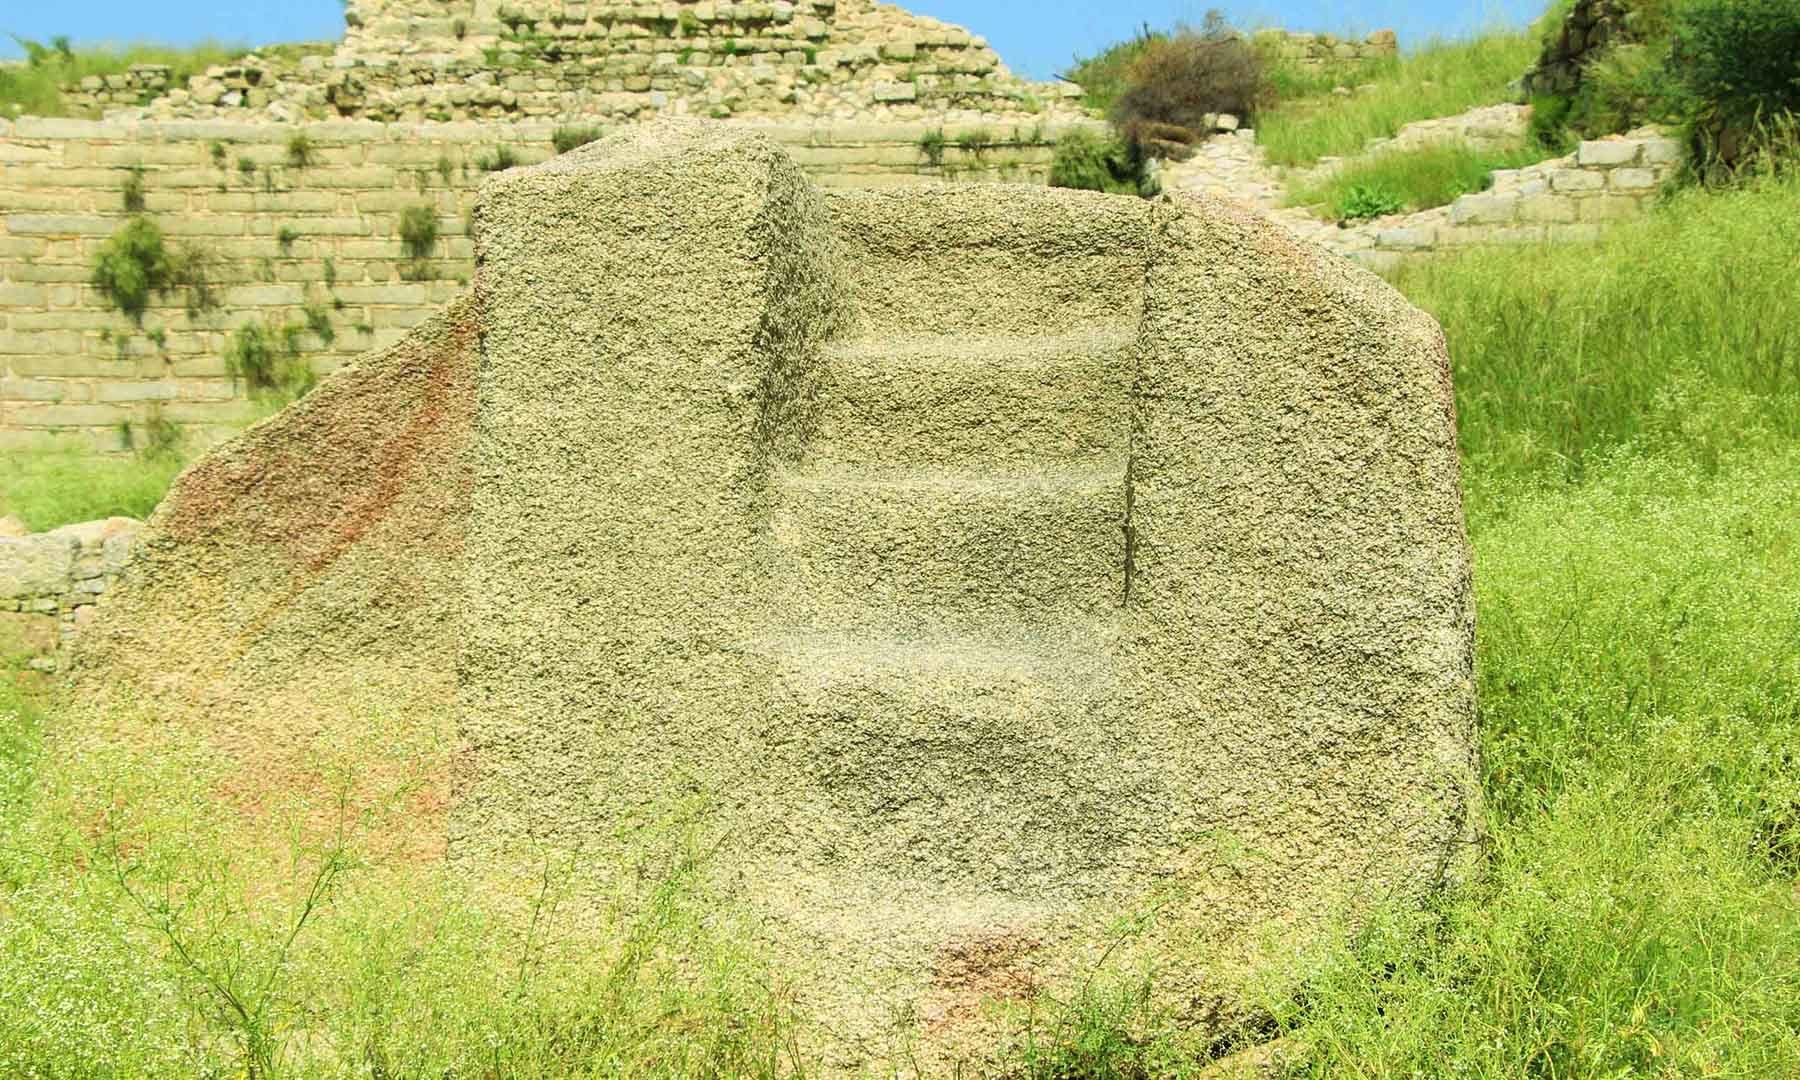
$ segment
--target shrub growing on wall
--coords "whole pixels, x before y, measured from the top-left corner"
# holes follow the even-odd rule
[[[429,205],[421,204],[405,208],[401,214],[398,227],[399,234],[408,257],[416,262],[429,258],[435,250],[439,228],[435,210]]]
[[[552,142],[557,154],[564,154],[598,140],[603,134],[600,128],[589,125],[572,125],[557,127],[553,134]]]
[[[1110,117],[1131,142],[1141,145],[1147,141],[1192,142],[1206,134],[1208,116],[1226,112],[1248,118],[1266,98],[1267,78],[1263,58],[1250,42],[1229,28],[1217,12],[1209,12],[1201,29],[1184,28],[1167,37],[1147,39],[1130,69],[1129,86],[1111,108]]]
[[[159,227],[147,217],[138,216],[131,218],[122,229],[107,240],[96,257],[91,281],[115,307],[140,325],[152,294],[166,293],[175,283],[174,268]]]

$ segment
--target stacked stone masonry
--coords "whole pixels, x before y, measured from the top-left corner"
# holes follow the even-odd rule
[[[53,656],[93,616],[98,599],[118,580],[137,535],[140,523],[124,517],[63,527],[38,535],[8,535],[10,530],[0,532],[0,649],[34,655],[33,665],[43,669],[54,668]]]
[[[1391,30],[1376,31],[1359,40],[1341,37],[1327,33],[1310,33],[1272,29],[1257,32],[1253,37],[1257,42],[1270,48],[1281,60],[1306,66],[1316,67],[1376,62],[1393,58],[1398,55],[1397,35]]]
[[[1646,215],[1683,158],[1681,143],[1657,132],[1582,142],[1576,153],[1523,169],[1496,171],[1489,191],[1459,197],[1451,206],[1401,218],[1384,219],[1316,239],[1374,269],[1389,270],[1406,257],[1468,246],[1592,241],[1606,225]]]
[[[206,443],[255,416],[258,407],[227,372],[225,357],[233,334],[248,323],[292,329],[314,368],[322,373],[365,351],[391,344],[466,287],[474,265],[467,217],[486,170],[508,157],[522,165],[550,158],[556,126],[550,123],[385,125],[367,122],[328,122],[292,126],[211,122],[102,122],[24,118],[0,124],[0,448],[73,439],[103,452],[127,449],[165,421]],[[1015,125],[850,124],[765,127],[823,187],[892,187],[953,179],[1043,182],[1062,125],[1030,121]],[[188,245],[213,257],[216,309],[189,315],[183,291],[155,297],[140,326],[117,311],[91,283],[96,253],[130,219],[122,191],[136,177],[146,213],[173,244]],[[403,212],[426,206],[439,235],[426,258],[409,257],[398,231]]]
[[[162,96],[138,95],[143,114],[157,117],[299,119],[351,118],[409,122],[531,118],[617,120],[665,113],[704,116],[804,116],[844,120],[880,116],[898,119],[1072,113],[1080,89],[1064,83],[1034,83],[1012,76],[986,40],[962,28],[869,0],[778,0],[772,3],[681,2],[625,3],[576,0],[354,0],[346,6],[347,36],[331,55],[258,54],[207,72]]]

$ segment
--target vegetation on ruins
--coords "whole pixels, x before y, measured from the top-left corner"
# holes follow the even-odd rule
[[[489,154],[479,156],[476,160],[476,165],[482,172],[498,172],[521,165],[521,160],[510,145],[500,144]]]
[[[1126,70],[1124,87],[1108,109],[1108,116],[1127,140],[1139,146],[1154,142],[1193,143],[1211,134],[1211,118],[1223,112],[1247,119],[1256,114],[1268,97],[1267,62],[1250,41],[1229,27],[1217,12],[1209,12],[1201,28],[1181,28],[1170,34],[1145,37]]]
[[[1311,82],[1312,92],[1279,100],[1256,119],[1257,140],[1273,164],[1310,165],[1322,157],[1355,155],[1371,140],[1393,137],[1407,123],[1462,113],[1469,109],[1510,100],[1510,87],[1535,58],[1536,44],[1527,33],[1494,33],[1465,41],[1432,43],[1403,55],[1384,71],[1369,74],[1349,97],[1334,93],[1334,87]]]
[[[127,170],[126,177],[121,186],[121,200],[123,208],[126,212],[135,214],[143,212],[146,205],[143,180],[144,171],[142,166],[133,166]]]
[[[1486,190],[1493,170],[1516,168],[1536,163],[1545,156],[1540,147],[1482,150],[1461,142],[1443,142],[1403,151],[1383,152],[1354,162],[1320,179],[1290,187],[1287,194],[1290,205],[1317,206],[1329,220],[1351,221],[1409,210],[1419,210],[1449,204],[1459,196]]]
[[[1048,179],[1052,186],[1149,197],[1156,193],[1156,183],[1149,173],[1145,156],[1137,146],[1123,139],[1077,130],[1064,135],[1057,141]]]
[[[14,36],[28,56],[24,65],[0,65],[0,118],[23,114],[55,117],[69,114],[62,92],[64,86],[90,76],[120,75],[135,65],[155,64],[169,67],[177,84],[213,65],[222,64],[247,51],[242,47],[209,41],[181,49],[150,44],[74,48],[66,37],[53,38],[48,45]]]
[[[289,136],[286,146],[286,159],[291,168],[302,169],[310,166],[316,162],[316,150],[309,136],[303,131],[295,131]]]
[[[190,315],[213,308],[218,303],[212,287],[217,268],[217,257],[197,245],[167,245],[161,230],[151,218],[139,214],[131,218],[103,244],[94,261],[91,282],[117,310],[140,325],[152,297],[183,290]]]
[[[439,233],[439,226],[436,210],[428,204],[416,204],[407,207],[400,213],[397,228],[406,257],[416,263],[430,258],[436,249]]]
[[[1577,63],[1549,47],[1562,39],[1562,18],[1553,16],[1544,23],[1545,66],[1555,57],[1573,66],[1574,89],[1561,82],[1534,96],[1536,126],[1545,142],[1602,135],[1647,123],[1679,125],[1686,129],[1696,173],[1712,178],[1727,177],[1771,154],[1782,158],[1793,141],[1785,119],[1800,111],[1800,76],[1796,76],[1794,56],[1800,55],[1800,3],[1795,0],[1635,0],[1608,8],[1613,28],[1602,48],[1590,47]],[[1567,16],[1570,5],[1553,15]]]
[[[258,397],[273,395],[283,399],[292,399],[303,395],[316,384],[317,377],[305,355],[303,336],[310,330],[306,322],[248,321],[235,330],[223,357],[227,371],[234,380],[241,381],[252,395]]]
[[[555,129],[552,138],[552,144],[557,154],[564,154],[600,139],[604,133],[599,127],[591,125],[564,125]],[[448,168],[448,162],[446,158],[440,165],[440,172]]]
[[[948,144],[948,140],[942,127],[925,130],[918,140],[919,152],[929,166],[942,166],[945,148]]]

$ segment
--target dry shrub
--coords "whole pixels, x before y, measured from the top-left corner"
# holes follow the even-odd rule
[[[1200,28],[1182,27],[1169,36],[1149,39],[1131,67],[1128,87],[1111,109],[1111,119],[1133,144],[1154,146],[1159,143],[1190,144],[1209,133],[1209,116],[1225,112],[1244,118],[1253,114],[1266,97],[1267,75],[1263,59],[1249,41],[1229,28],[1217,12],[1209,12]]]

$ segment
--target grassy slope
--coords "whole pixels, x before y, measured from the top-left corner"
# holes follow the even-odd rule
[[[1477,568],[1483,749],[1492,857],[1481,880],[1426,913],[1391,913],[1351,947],[1306,969],[1301,992],[1273,999],[1312,1058],[1304,1073],[1321,1076],[1786,1076],[1800,1059],[1800,758],[1800,437],[1800,296],[1790,286],[1800,268],[1800,183],[1748,193],[1686,196],[1654,221],[1614,232],[1603,247],[1483,253],[1415,270],[1401,286],[1444,321],[1455,359]]]
[[[1416,211],[1447,205],[1459,196],[1484,190],[1493,170],[1519,168],[1545,159],[1547,153],[1533,149],[1482,151],[1465,144],[1451,143],[1382,154],[1351,164],[1318,182],[1290,187],[1287,196],[1288,205],[1317,206],[1327,220],[1344,220],[1402,211]]]
[[[1798,183],[1735,194],[1682,197],[1653,221],[1622,227],[1599,249],[1488,251],[1418,269],[1401,286],[1445,322],[1456,364],[1480,611],[1480,678],[1490,855],[1481,878],[1422,912],[1388,912],[1350,945],[1270,977],[1268,1003],[1302,1055],[1302,1076],[1783,1076],[1800,1055],[1800,750],[1800,400]],[[189,936],[209,926],[208,964],[242,957],[245,985],[278,970],[265,1018],[271,1032],[304,1023],[314,1035],[287,1044],[288,1075],[337,1075],[348,1061],[391,1075],[788,1075],[788,1015],[777,984],[734,948],[679,844],[594,940],[533,927],[532,908],[491,912],[430,871],[358,863],[280,967],[278,942],[321,858],[316,834],[298,845],[288,889],[250,909],[232,891],[238,868],[205,800],[205,756],[191,745],[77,754],[51,768],[37,765],[38,721],[0,692],[0,1074],[117,1076],[236,1073],[243,1045],[212,994],[124,898],[108,867],[123,865],[130,881],[171,886]],[[1020,1076],[1185,1075],[1127,1000],[1090,1006]],[[376,833],[391,820],[371,810],[356,829]]]
[[[1511,99],[1507,87],[1536,60],[1539,39],[1531,34],[1495,32],[1464,42],[1435,42],[1409,53],[1391,65],[1366,71],[1360,76],[1370,87],[1346,99],[1326,92],[1286,98],[1256,119],[1257,138],[1273,164],[1306,166],[1325,156],[1347,156],[1359,153],[1370,139],[1392,137],[1406,123],[1461,113],[1475,107],[1502,103]]]

